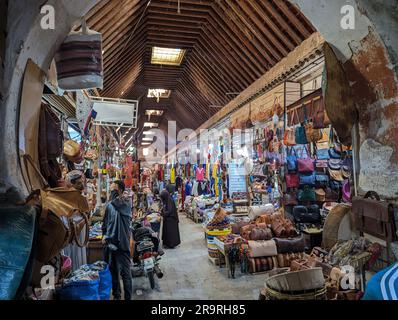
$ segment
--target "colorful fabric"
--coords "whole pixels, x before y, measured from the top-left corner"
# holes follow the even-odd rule
[[[170,182],[171,184],[175,184],[176,176],[175,168],[173,166],[170,170]]]
[[[201,168],[197,168],[196,171],[196,181],[200,182],[204,180],[205,169]]]

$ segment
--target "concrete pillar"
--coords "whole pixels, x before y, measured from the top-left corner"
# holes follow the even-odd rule
[[[3,81],[4,87],[2,91],[4,96],[1,102],[0,123],[0,193],[12,185],[24,190],[24,185],[20,169],[17,139],[18,109],[23,75],[27,61],[30,57],[43,71],[47,72],[51,61],[57,49],[74,24],[92,8],[100,0],[54,0],[42,1],[21,0],[8,2],[7,23],[7,31],[4,74]],[[42,30],[40,22],[43,16],[39,11],[43,5],[52,5],[55,11],[55,30]]]
[[[394,0],[293,0],[322,35],[334,48],[335,53],[342,63],[348,78],[359,117],[358,121],[359,127],[359,191],[362,194],[370,189],[379,193],[384,199],[398,200],[398,87],[397,83],[398,59],[398,3]],[[346,31],[341,25],[341,21],[344,15],[340,11],[345,4],[354,7],[355,17],[355,29]]]

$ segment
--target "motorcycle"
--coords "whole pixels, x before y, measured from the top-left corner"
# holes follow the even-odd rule
[[[159,250],[159,241],[156,234],[149,228],[145,227],[141,227],[141,223],[136,223],[133,227],[133,238],[135,242],[135,251],[133,260],[140,271],[140,273],[145,275],[149,280],[151,289],[154,289],[155,285],[155,274],[160,279],[164,276],[159,266],[160,257]]]

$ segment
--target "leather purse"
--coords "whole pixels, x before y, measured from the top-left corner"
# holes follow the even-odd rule
[[[296,127],[295,134],[295,140],[296,144],[308,144],[308,140],[307,139],[305,127],[304,125],[299,125],[301,126]]]
[[[287,188],[298,188],[300,183],[299,175],[298,174],[294,174],[290,173],[285,175],[286,184]]]
[[[321,202],[325,202],[326,200],[326,193],[324,189],[320,188],[315,190],[316,197],[316,201]]]
[[[329,185],[331,189],[337,192],[339,192],[342,186],[342,183],[338,181],[332,180],[331,179]]]
[[[396,236],[396,228],[394,218],[394,205],[386,201],[381,201],[379,196],[375,191],[370,191],[366,193],[365,197],[353,197],[352,204],[352,219],[354,227],[358,231],[372,235],[389,243],[395,240]]]
[[[293,237],[297,235],[297,231],[294,226],[292,222],[288,219],[286,219],[278,215],[278,216],[273,217],[271,224],[271,228],[275,236],[283,238],[286,237]]]
[[[340,159],[330,159],[328,162],[328,167],[333,170],[340,170],[342,166],[342,163]]]
[[[315,183],[316,187],[320,188],[327,187],[329,184],[329,176],[328,176],[325,174],[316,174],[315,179]]]
[[[286,158],[286,162],[287,170],[290,172],[296,172],[298,168],[297,165],[297,156],[296,152],[294,148],[290,148],[290,149]]]
[[[316,152],[316,156],[317,160],[326,160],[330,159],[329,150],[327,149],[317,149]]]
[[[314,189],[309,187],[310,186],[305,186],[304,189],[299,191],[298,194],[298,200],[301,202],[309,202],[316,201],[315,191]]]
[[[328,168],[329,175],[332,180],[340,182],[344,181],[346,179],[343,176],[342,170],[341,169],[337,170],[334,170],[330,168]]]
[[[249,224],[250,224],[250,222],[240,221],[235,223],[231,225],[232,229],[232,233],[235,234],[240,234],[240,232],[241,228]]]
[[[341,159],[341,153],[335,152],[337,151],[333,148],[330,148],[329,150],[329,154],[330,158],[335,159]]]
[[[293,215],[296,223],[311,223],[313,224],[320,223],[321,219],[319,206],[315,205],[311,206],[307,206],[309,207],[303,206],[297,206],[293,208]]]
[[[262,215],[256,218],[255,222],[257,225],[260,224],[264,224],[269,225],[271,222],[271,214],[266,214]]]
[[[315,129],[312,121],[308,121],[305,125],[305,127],[306,137],[308,142],[316,142],[322,139],[322,133],[320,129]]]
[[[275,256],[278,254],[276,245],[274,240],[258,241],[250,241],[252,240],[248,241],[249,251],[249,257],[252,258],[264,257]]]
[[[297,161],[298,171],[301,173],[310,173],[315,171],[314,163],[313,159],[309,158],[304,158],[306,159],[298,159]]]
[[[285,193],[283,197],[283,204],[286,206],[294,206],[298,205],[297,195],[296,192],[291,192],[289,193]]]
[[[40,208],[39,229],[37,243],[36,259],[43,263],[47,263],[59,253],[66,246],[74,241],[78,246],[83,247],[87,244],[89,237],[89,209],[87,200],[81,195],[80,191],[73,188],[47,188],[32,193],[27,200],[27,204]],[[84,227],[86,228],[85,240],[81,243],[80,239],[80,234]]]
[[[292,126],[291,128],[286,128],[284,135],[284,137],[283,142],[285,146],[292,146],[296,145],[295,136],[295,130]]]
[[[253,228],[250,234],[250,240],[258,241],[259,240],[268,240],[272,239],[273,236],[271,230],[268,228],[260,228],[256,227],[258,228]]]
[[[304,185],[311,186],[315,186],[316,180],[316,175],[315,173],[311,173],[313,174],[305,175],[301,174],[299,177],[300,181],[299,180],[300,186],[306,186]]]
[[[300,237],[294,238],[285,238],[287,239],[279,238],[274,238],[278,254],[291,253],[295,253],[304,252],[306,248],[305,244],[305,240],[302,234]]]

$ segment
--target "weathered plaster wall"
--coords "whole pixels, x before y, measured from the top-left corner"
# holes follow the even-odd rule
[[[22,79],[26,63],[30,57],[39,67],[46,71],[57,48],[74,25],[91,8],[100,0],[51,0],[47,1],[31,0],[16,0],[9,2],[8,12],[4,78],[4,97],[1,103],[0,124],[0,164],[0,193],[10,186],[23,187],[23,182],[20,172],[17,148],[17,118]],[[55,30],[43,30],[40,26],[41,15],[40,9],[45,3],[53,6],[55,10]]]
[[[363,193],[369,190],[377,191],[382,197],[390,199],[398,199],[398,110],[397,61],[397,37],[398,31],[397,0],[376,1],[370,0],[293,0],[324,37],[326,41],[333,45],[336,54],[342,62],[352,89],[353,95],[359,115],[359,157],[359,192]],[[346,4],[352,5],[355,9],[356,25],[354,30],[345,30],[341,28],[340,23],[342,16],[340,10]]]

